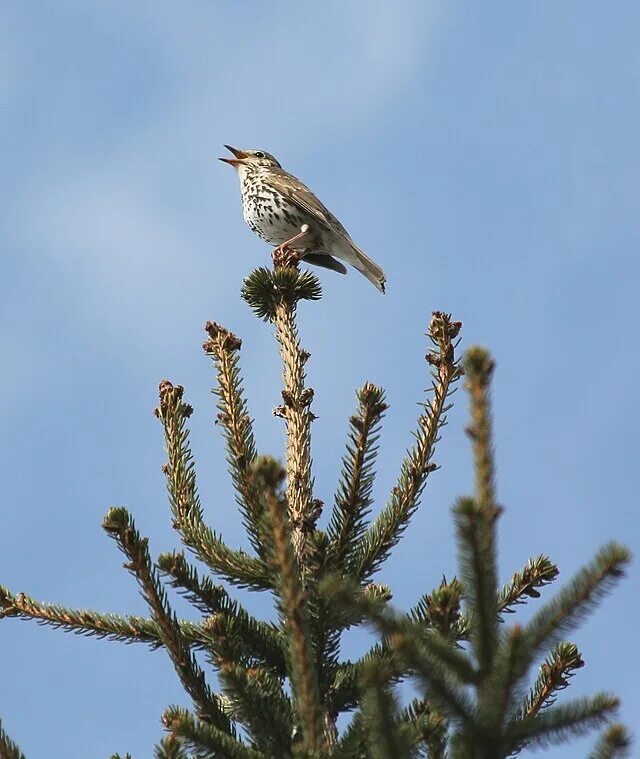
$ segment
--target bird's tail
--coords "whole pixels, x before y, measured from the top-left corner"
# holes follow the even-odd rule
[[[356,261],[353,262],[354,267],[358,269],[383,295],[385,292],[386,276],[382,268],[373,261],[361,250],[354,244],[352,246]]]

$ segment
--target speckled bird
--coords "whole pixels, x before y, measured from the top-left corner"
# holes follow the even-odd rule
[[[384,293],[386,278],[383,270],[359,249],[341,223],[301,181],[283,169],[275,157],[262,150],[241,150],[225,145],[235,158],[220,158],[236,169],[240,182],[244,220],[251,229],[264,240],[282,251],[290,250],[305,262],[346,274],[347,269],[339,259],[349,264],[362,273],[380,292]]]

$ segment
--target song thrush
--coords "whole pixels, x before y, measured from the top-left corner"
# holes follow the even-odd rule
[[[341,273],[346,274],[346,267],[335,258],[343,260],[361,272],[379,290],[384,294],[386,278],[382,269],[364,254],[355,244],[340,221],[327,209],[305,185],[283,169],[278,161],[270,154],[260,150],[241,150],[225,145],[236,157],[219,159],[236,167],[240,182],[244,220],[251,229],[263,239],[283,251],[288,250],[303,261]]]

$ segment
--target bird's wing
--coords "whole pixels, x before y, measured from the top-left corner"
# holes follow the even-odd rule
[[[279,186],[284,195],[295,205],[308,214],[322,226],[332,231],[340,231],[348,241],[352,242],[345,228],[335,216],[327,209],[305,185],[283,169],[272,169],[272,173],[276,174]]]
[[[357,247],[342,224],[315,196],[304,184],[287,172],[281,169],[275,170],[271,170],[276,174],[281,192],[295,205],[310,216],[322,226],[333,233],[337,232],[343,236],[352,254],[348,257],[341,255],[346,260],[360,271],[383,293],[385,292],[386,275],[382,269]]]

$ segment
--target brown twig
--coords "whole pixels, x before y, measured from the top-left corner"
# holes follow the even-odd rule
[[[304,366],[310,355],[301,347],[295,319],[296,308],[294,302],[287,298],[281,298],[277,303],[273,320],[283,362],[283,380],[284,388],[282,392],[283,405],[278,407],[275,413],[285,418],[287,439],[286,444],[287,494],[288,509],[292,525],[292,540],[300,566],[304,567],[306,535],[309,530],[313,507],[311,460],[311,423],[315,418],[310,409],[314,393],[312,389],[305,387],[305,373]]]

